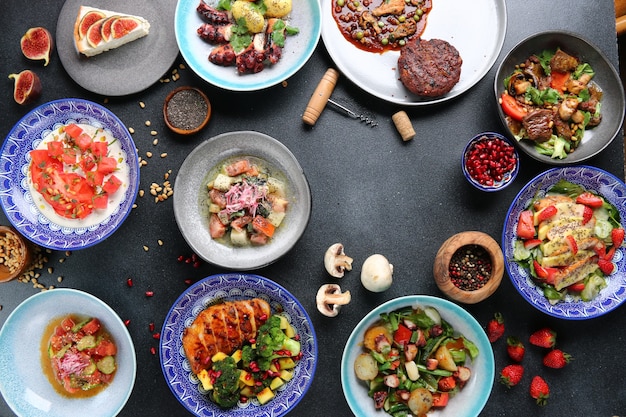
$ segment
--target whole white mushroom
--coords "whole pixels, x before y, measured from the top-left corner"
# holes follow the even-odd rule
[[[392,284],[393,265],[389,263],[386,257],[380,254],[373,254],[364,261],[361,272],[361,284],[368,290],[374,292],[383,292],[390,288]]]

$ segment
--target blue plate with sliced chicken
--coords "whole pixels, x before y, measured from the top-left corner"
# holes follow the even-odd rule
[[[319,41],[321,30],[321,8],[318,0],[295,1],[289,0],[273,0],[265,2],[262,8],[259,1],[234,0],[230,3],[230,11],[219,7],[226,2],[214,0],[180,0],[177,6],[175,17],[175,34],[181,54],[191,69],[207,82],[223,89],[234,91],[255,91],[271,87],[285,81],[299,70],[309,60]]]

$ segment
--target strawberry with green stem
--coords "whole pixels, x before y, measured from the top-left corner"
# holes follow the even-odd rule
[[[500,376],[500,382],[509,388],[510,388],[516,385],[520,382],[522,378],[524,373],[524,369],[522,365],[516,364],[511,364],[502,369]]]
[[[533,345],[540,347],[547,348],[553,348],[556,343],[556,332],[546,327],[538,330],[531,334],[529,338],[529,342]]]
[[[487,335],[490,342],[493,343],[503,336],[505,329],[504,320],[502,314],[496,311],[493,318],[489,322],[487,326]]]
[[[542,406],[546,405],[550,394],[549,386],[545,380],[540,376],[534,376],[531,382],[530,387],[530,393],[531,397],[535,399],[538,405]]]
[[[572,359],[571,355],[568,354],[559,349],[553,349],[544,356],[543,361],[543,365],[551,368],[558,369],[562,368],[568,364]]]
[[[519,363],[523,360],[525,353],[525,347],[521,341],[516,337],[510,335],[507,339],[507,352],[510,358],[514,361]]]

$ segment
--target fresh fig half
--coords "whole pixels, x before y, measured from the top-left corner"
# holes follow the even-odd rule
[[[42,87],[40,80],[36,73],[30,70],[25,70],[17,74],[11,74],[7,77],[15,81],[14,90],[14,100],[21,105],[28,104],[36,99],[40,96]]]
[[[34,27],[29,29],[22,37],[20,43],[22,52],[26,58],[33,60],[44,60],[44,66],[47,66],[49,62],[51,53],[54,46],[54,41],[49,31],[42,27]]]

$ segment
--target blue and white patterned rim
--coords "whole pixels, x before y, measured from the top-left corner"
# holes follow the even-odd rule
[[[0,203],[8,219],[19,232],[37,244],[52,249],[65,250],[86,248],[103,240],[112,234],[122,223],[128,215],[136,197],[139,185],[139,167],[137,151],[133,140],[124,124],[110,111],[101,105],[82,99],[69,98],[49,102],[34,109],[24,116],[13,128],[5,140],[0,153]],[[30,193],[27,179],[30,161],[29,152],[37,147],[43,138],[55,129],[67,123],[84,123],[103,128],[111,133],[119,141],[129,168],[129,184],[121,203],[112,214],[94,226],[76,228],[60,226],[46,217],[38,210]]]
[[[187,410],[197,416],[208,417],[224,416],[225,411],[210,401],[185,356],[182,344],[183,329],[190,326],[198,314],[217,300],[231,301],[249,299],[257,297],[269,302],[273,312],[281,311],[288,319],[300,337],[303,356],[296,367],[293,379],[277,390],[275,398],[261,406],[256,399],[245,403],[239,402],[234,408],[226,410],[230,417],[278,417],[286,414],[302,399],[313,380],[317,362],[317,340],[311,320],[299,301],[283,287],[266,278],[257,275],[236,273],[228,273],[208,277],[191,286],[176,300],[165,319],[160,338],[160,357],[162,370],[168,385],[175,396]]]
[[[513,253],[516,237],[515,233],[520,212],[527,208],[531,201],[537,194],[542,195],[551,187],[562,179],[578,184],[601,195],[618,208],[623,225],[626,218],[626,185],[619,179],[606,171],[590,166],[574,166],[570,167],[551,169],[539,175],[532,180],[520,191],[507,212],[502,235],[502,242],[506,268],[509,276],[513,284],[524,298],[539,310],[555,317],[572,320],[582,320],[600,316],[620,306],[626,298],[626,260],[623,247],[616,251],[613,262],[616,266],[615,271],[607,279],[607,287],[601,290],[600,294],[592,301],[586,302],[570,297],[556,304],[552,305],[543,294],[542,289],[534,283],[528,271],[513,261]]]

